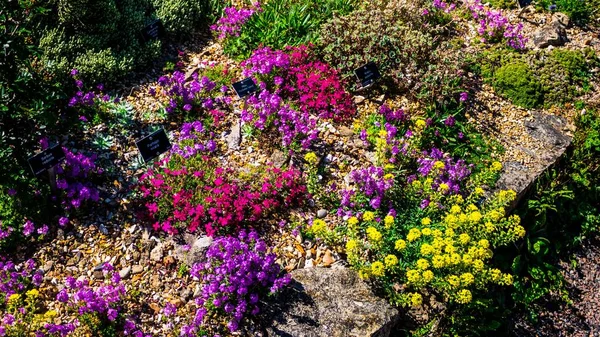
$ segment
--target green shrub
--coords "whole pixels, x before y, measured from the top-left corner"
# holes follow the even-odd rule
[[[537,0],[537,7],[547,10],[551,10],[561,12],[566,14],[573,20],[580,23],[584,23],[588,21],[592,15],[593,12],[597,7],[592,6],[594,5],[592,1],[584,0]]]
[[[239,37],[232,37],[227,39],[224,48],[226,53],[240,59],[249,57],[252,51],[260,45],[268,46],[275,49],[283,49],[286,45],[294,46],[315,41],[319,35],[319,27],[327,20],[333,17],[335,13],[339,15],[343,15],[353,10],[357,0],[272,0],[262,6],[262,11],[252,16],[242,28]]]
[[[206,14],[209,5],[206,0],[151,0],[156,10],[156,16],[161,19],[166,30],[169,34],[176,35],[187,35],[191,33],[202,24],[201,23],[206,20]]]
[[[493,7],[505,9],[509,9],[516,8],[517,6],[517,1],[515,0],[490,0],[489,2]]]
[[[145,43],[140,40],[140,32],[152,18],[152,7],[149,0],[56,0],[57,11],[50,19],[40,39],[39,45],[42,51],[42,61],[47,69],[64,80],[71,69],[76,68],[80,71],[81,78],[88,82],[109,82],[113,81],[139,66],[148,62],[158,55],[160,48],[160,41],[154,41]]]
[[[530,108],[538,106],[543,98],[542,88],[540,83],[531,70],[528,64],[520,61],[515,63],[510,63],[499,68],[494,75],[494,87],[500,94],[510,99],[513,103],[523,107]]]
[[[523,54],[502,48],[495,48],[484,53],[481,60],[477,61],[481,63],[481,74],[485,80],[493,86],[498,93],[509,99],[515,104],[528,108],[543,106],[547,107],[559,105],[571,102],[588,89],[591,75],[590,70],[597,61],[596,55],[587,50],[582,51],[561,49],[533,51]]]
[[[433,50],[433,37],[421,28],[410,28],[419,26],[410,20],[412,14],[400,5],[393,8],[379,9],[361,9],[341,17],[336,17],[321,27],[321,37],[317,43],[323,59],[330,64],[334,65],[340,70],[343,77],[347,79],[354,78],[353,70],[372,60],[376,63],[383,77],[383,81],[392,89],[403,90],[413,87],[424,72]]]

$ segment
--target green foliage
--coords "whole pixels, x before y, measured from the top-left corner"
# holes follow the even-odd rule
[[[494,87],[500,94],[509,98],[513,103],[523,107],[530,108],[538,106],[542,99],[541,85],[527,64],[523,62],[510,63],[498,68],[494,75]]]
[[[241,59],[249,57],[252,51],[262,44],[277,49],[282,49],[286,46],[294,46],[315,41],[319,35],[319,28],[322,23],[336,15],[342,15],[347,14],[355,8],[356,0],[327,0],[323,1],[311,0],[272,0],[262,6],[262,11],[253,15],[242,28],[239,37],[228,38],[225,44],[224,49],[227,54]]]
[[[571,102],[588,88],[591,75],[590,69],[597,63],[597,58],[593,52],[587,49],[582,51],[562,49],[531,51],[523,54],[504,48],[493,48],[482,54],[477,62],[481,63],[480,70],[482,75],[487,82],[491,84],[498,93],[509,99],[515,104],[528,108],[545,106],[546,107],[560,105]]]
[[[600,116],[595,112],[586,112],[578,122],[578,129],[573,140],[573,144],[559,164],[553,168],[537,183],[526,204],[518,210],[527,229],[527,236],[513,262],[513,269],[516,274],[522,276],[517,280],[513,299],[527,309],[531,317],[535,318],[540,300],[550,293],[562,293],[562,300],[567,299],[562,277],[552,262],[567,253],[585,238],[600,231],[600,176]]]
[[[593,1],[581,0],[537,0],[537,7],[543,9],[547,10],[551,10],[551,5],[555,5],[556,7],[553,11],[561,12],[566,14],[573,20],[579,23],[585,23],[589,20],[592,15],[593,11],[597,9],[597,5],[595,8]]]
[[[156,9],[156,16],[161,19],[166,30],[169,34],[176,35],[188,35],[198,28],[206,19],[206,15],[209,8],[209,3],[205,0],[152,0],[152,4]]]
[[[512,9],[517,7],[517,1],[519,0],[490,0],[489,3],[494,7],[504,9]]]
[[[42,60],[46,68],[60,78],[65,79],[70,70],[74,68],[79,70],[81,79],[90,82],[109,82],[113,81],[139,66],[148,62],[157,56],[160,51],[160,41],[141,42],[140,32],[152,17],[148,13],[152,13],[152,7],[148,0],[78,0],[72,1],[56,0],[57,12],[48,20],[49,24],[43,32],[39,44],[42,51]]]

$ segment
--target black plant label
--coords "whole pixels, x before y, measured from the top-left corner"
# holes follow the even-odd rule
[[[233,83],[232,86],[239,98],[243,98],[257,91],[258,87],[257,89],[256,83],[252,80],[253,79],[249,77],[241,81]]]
[[[142,29],[141,34],[142,40],[145,42],[152,40],[155,40],[162,36],[163,32],[163,27],[162,23],[160,19],[156,19],[152,21]]]
[[[360,82],[362,87],[366,87],[372,84],[376,80],[381,77],[381,75],[378,69],[376,64],[374,62],[370,62],[354,70],[354,72]]]
[[[163,129],[161,129],[147,136],[136,142],[136,145],[141,154],[144,161],[147,162],[161,155],[161,154],[170,150],[172,146],[167,135]]]
[[[65,159],[65,153],[60,145],[55,145],[29,158],[28,161],[30,167],[33,173],[37,176],[55,166]]]

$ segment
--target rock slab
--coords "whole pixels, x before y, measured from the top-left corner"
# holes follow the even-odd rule
[[[368,285],[361,279],[355,271],[345,268],[306,268],[293,271],[292,275],[294,280],[290,287],[282,293],[277,302],[267,309],[264,316],[269,318],[266,331],[268,336],[305,337],[355,337],[388,337],[399,320],[399,315],[398,311],[381,298],[375,296]]]

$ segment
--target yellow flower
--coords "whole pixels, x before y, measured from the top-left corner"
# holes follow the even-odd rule
[[[458,214],[462,211],[461,210],[460,206],[456,205],[453,205],[450,210],[450,213],[453,214]]]
[[[386,174],[385,174],[383,178],[386,180],[389,180],[394,179],[394,175],[390,173]]]
[[[423,129],[426,125],[426,122],[424,120],[420,119],[415,122],[415,126],[417,130]]]
[[[473,274],[466,272],[468,273],[465,273],[461,274],[460,279],[462,285],[464,286],[468,286],[470,285],[474,282],[474,278]]]
[[[511,274],[503,274],[502,279],[500,283],[504,285],[512,285],[513,283],[513,278]]]
[[[442,192],[447,192],[449,190],[449,186],[445,183],[441,183],[438,188]]]
[[[455,234],[454,230],[450,228],[447,228],[444,232],[445,236],[449,238],[452,238]]]
[[[425,236],[430,236],[432,234],[432,230],[429,228],[423,228],[421,231],[422,235]]]
[[[526,232],[522,225],[516,225],[514,229],[515,234],[519,237],[521,238],[525,236]]]
[[[485,191],[480,187],[476,187],[474,191],[474,194],[477,196],[481,196],[485,194]]]
[[[448,283],[453,287],[456,288],[460,286],[460,279],[458,276],[454,275],[449,275],[447,279]]]
[[[439,161],[434,162],[433,169],[443,169],[445,168],[445,164],[441,161],[437,160]]]
[[[308,152],[304,157],[305,160],[310,164],[314,165],[318,162],[318,158],[316,154],[313,152]]]
[[[390,255],[392,254],[388,255],[387,255],[384,260],[386,267],[392,267],[398,264],[398,258],[394,255]]]
[[[10,295],[8,299],[8,302],[15,302],[20,300],[21,296],[20,294],[16,293],[11,295]]]
[[[502,275],[500,270],[495,268],[490,270],[490,276],[492,280],[492,281],[497,282],[500,280]]]
[[[425,256],[429,255],[433,253],[434,249],[430,244],[424,243],[420,248],[420,253]]]
[[[441,255],[434,255],[432,259],[432,264],[434,268],[443,268],[445,265],[445,260],[443,256]]]
[[[468,217],[470,222],[474,223],[478,223],[481,220],[482,216],[480,212],[479,211],[475,211],[471,213],[470,213]]]
[[[385,170],[388,171],[392,170],[396,167],[392,164],[386,164],[384,167]]]
[[[359,270],[359,277],[364,280],[368,279],[370,275],[369,270],[365,269],[363,270]]]
[[[427,218],[423,218],[421,221],[421,224],[425,226],[427,226],[431,224],[431,219],[429,217],[425,217]]]
[[[484,265],[483,261],[479,259],[475,259],[474,261],[473,259],[473,267],[475,270],[479,270],[479,271],[483,269]]]
[[[35,298],[35,297],[39,296],[39,291],[36,289],[32,289],[28,291],[27,290],[26,295],[27,297],[31,297]]]
[[[387,229],[389,229],[394,223],[394,217],[390,215],[387,215],[384,219],[384,224]]]
[[[471,264],[473,262],[473,258],[472,255],[467,253],[468,254],[463,254],[462,259],[463,263],[465,263],[467,265]]]
[[[473,205],[475,204],[470,204],[467,206],[467,210],[473,212],[471,211],[476,211],[478,210],[477,206]]]
[[[401,251],[405,249],[406,247],[406,243],[404,240],[400,239],[397,239],[395,243],[395,249],[399,251]]]
[[[416,228],[411,228],[413,229],[410,229],[408,234],[407,236],[407,240],[410,242],[412,242],[420,238],[421,234],[420,230]]]
[[[454,245],[447,244],[444,249],[444,252],[450,254],[452,254],[456,252],[456,247],[452,246]]]
[[[418,293],[412,293],[410,296],[410,300],[411,304],[413,307],[417,307],[421,305],[422,303],[422,296]]]
[[[489,233],[494,232],[496,228],[495,227],[491,222],[486,222],[485,225],[486,231]]]
[[[422,259],[418,259],[416,264],[419,269],[424,270],[428,268],[429,267],[429,263],[426,259],[420,258]]]
[[[457,294],[457,299],[456,299],[458,303],[465,304],[469,303],[472,299],[472,295],[470,291],[467,289],[461,289]]]
[[[382,234],[374,227],[371,226],[367,228],[366,232],[369,239],[370,240],[377,243],[377,242],[381,241],[382,237]]]
[[[434,277],[434,273],[430,270],[425,270],[424,272],[423,270],[422,276],[423,280],[425,283],[429,283]]]
[[[319,219],[315,219],[312,224],[311,228],[309,229],[314,233],[318,233],[316,234],[323,232],[326,228],[326,224],[323,220]]]
[[[371,265],[371,273],[375,276],[383,276],[385,272],[384,271],[384,264],[378,260]]]
[[[491,166],[491,170],[494,172],[498,172],[498,171],[502,170],[502,164],[500,162],[496,161],[494,161]]]
[[[351,228],[352,227],[356,226],[359,222],[358,218],[353,216],[354,217],[349,218],[348,220],[348,224]]]
[[[412,185],[415,189],[421,189],[422,187],[422,185],[420,181],[419,180],[415,180],[411,183]]]
[[[470,236],[468,234],[464,233],[463,233],[459,235],[459,241],[462,245],[466,245],[470,240]]]
[[[434,229],[432,233],[433,237],[438,238],[442,237],[443,234],[441,230],[437,229]]]
[[[357,248],[357,244],[356,240],[352,239],[350,239],[346,244],[346,250],[347,252],[351,252],[355,250]]]
[[[486,249],[490,247],[490,244],[488,240],[486,239],[480,239],[478,243],[480,247],[485,248],[486,248]]]
[[[53,310],[48,310],[48,311],[44,313],[44,317],[45,316],[49,318],[53,318],[57,316],[58,315],[57,311]]]
[[[463,224],[467,223],[468,217],[466,214],[462,213],[458,215],[458,221]]]
[[[363,220],[366,221],[370,221],[374,220],[375,216],[373,212],[369,211],[366,211],[363,215]]]
[[[415,270],[409,269],[406,274],[408,282],[411,283],[415,283],[419,281],[420,277],[419,271],[417,270]]]
[[[459,254],[455,253],[451,254],[451,263],[454,265],[456,265],[460,263],[461,261],[461,256]]]

